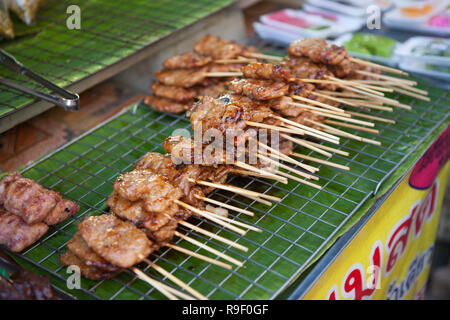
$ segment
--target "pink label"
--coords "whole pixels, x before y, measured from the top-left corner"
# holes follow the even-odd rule
[[[440,170],[446,163],[450,157],[450,124],[445,130],[431,146],[421,158],[415,166],[410,176],[409,183],[411,187],[418,189],[426,189],[430,187]]]

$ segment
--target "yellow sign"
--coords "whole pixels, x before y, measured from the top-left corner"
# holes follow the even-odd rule
[[[450,161],[441,170],[429,188],[425,190],[417,190],[409,186],[409,175],[406,177],[330,265],[305,295],[303,299],[419,299],[423,297],[425,286],[428,276],[441,208],[450,167]]]

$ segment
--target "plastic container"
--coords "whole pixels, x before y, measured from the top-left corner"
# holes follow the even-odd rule
[[[367,6],[358,6],[351,3],[347,3],[347,4],[335,1],[323,0],[307,0],[307,3],[318,7],[334,11],[342,14],[349,15],[355,17],[362,17],[366,15],[366,10]]]
[[[426,64],[446,66],[450,66],[450,39],[427,37],[412,37],[400,46],[396,48],[395,54],[398,58],[406,62],[410,61],[415,62],[420,62]]]
[[[352,51],[351,49],[347,49],[352,56],[363,59],[368,60],[375,61],[373,62],[385,64],[391,66],[396,66],[398,62],[398,60],[396,56],[395,55],[397,48],[402,44],[394,40],[396,43],[394,48],[393,48],[391,56],[389,57],[390,58],[373,55],[363,54],[359,52]],[[349,33],[344,35],[343,35],[335,40],[333,43],[337,45],[341,46],[345,45],[345,43],[351,40],[354,35],[353,33]],[[370,36],[374,36],[371,33]]]
[[[293,33],[299,36],[313,38],[326,38],[338,27],[335,21],[316,15],[310,15],[302,11],[298,10],[285,9],[264,15],[260,17],[260,21],[265,25],[274,27],[278,29]]]
[[[420,75],[426,76],[443,80],[448,81],[450,81],[450,72],[442,72],[438,70],[446,67],[442,66],[438,66],[434,65],[432,66],[436,68],[436,70],[431,70],[427,69],[427,64],[419,61],[412,62],[414,61],[406,60],[408,61],[402,61],[399,65],[400,68],[408,72],[412,73],[416,73]],[[450,67],[449,70],[447,71],[450,71]]]

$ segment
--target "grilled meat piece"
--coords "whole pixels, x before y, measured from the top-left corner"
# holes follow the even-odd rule
[[[27,270],[21,269],[11,275],[9,279],[6,278],[0,275],[0,300],[58,300],[53,290],[47,277],[39,275]]]
[[[66,219],[70,216],[76,213],[79,209],[78,205],[71,201],[63,200],[57,192],[45,189],[35,181],[23,177],[18,173],[13,173],[4,177],[0,182],[0,206],[2,203],[6,210],[23,218],[26,223],[31,224],[39,222],[45,222],[48,224],[56,224]]]
[[[135,165],[133,169],[140,169],[151,170],[165,177],[171,181],[178,175],[178,170],[176,169],[176,165],[172,160],[171,155],[165,155],[155,152],[146,153]]]
[[[47,225],[54,225],[64,221],[79,211],[79,205],[72,201],[63,199],[54,191],[48,191],[55,193],[55,197],[59,200],[56,205],[45,218],[44,221]]]
[[[171,220],[166,224],[157,230],[153,231],[151,231],[147,229],[142,229],[146,234],[153,242],[153,248],[155,251],[166,245],[173,237],[175,234],[176,229],[178,225],[177,221],[174,219],[175,220]]]
[[[238,137],[247,126],[245,121],[263,122],[266,119],[271,117],[272,113],[268,107],[243,96],[225,95],[217,99],[210,97],[203,97],[197,102],[193,106],[190,111],[190,118],[192,127],[196,130],[201,129],[203,133],[212,128],[217,129],[223,134],[228,131]]]
[[[214,60],[225,59],[232,59],[236,58],[240,56],[245,56],[249,52],[257,52],[256,48],[249,46],[245,46],[232,41],[223,40],[217,37],[209,35],[206,35],[194,45],[194,50],[197,54],[213,58]]]
[[[210,96],[215,98],[225,93],[228,89],[228,82],[226,81],[222,81],[208,86],[197,86],[195,87],[196,91],[196,96]]]
[[[315,90],[315,86],[314,85],[297,80],[298,81],[290,83],[289,90],[289,95],[295,95],[303,97],[308,97],[311,93],[311,92]]]
[[[291,103],[295,103],[293,99],[289,97],[283,97],[279,98],[270,100],[268,105],[271,109],[276,111],[282,115],[282,116],[295,117],[299,115],[304,109],[291,104]]]
[[[117,269],[117,271],[111,272],[101,269],[92,265],[88,265],[81,259],[71,251],[69,250],[65,253],[60,255],[60,261],[62,265],[67,266],[75,265],[79,267],[82,275],[87,278],[93,280],[100,280],[109,279],[114,277],[122,271],[121,269]]]
[[[147,211],[154,212],[163,212],[175,200],[179,199],[182,194],[180,189],[173,186],[163,176],[156,174],[150,170],[142,170],[136,169],[119,176],[114,183],[114,189],[122,198],[132,201],[143,200],[144,207]]]
[[[196,90],[192,88],[186,88],[175,86],[170,86],[158,83],[153,83],[150,88],[151,88],[156,96],[163,98],[174,100],[179,102],[190,101],[196,96]]]
[[[313,63],[310,59],[303,57],[288,56],[284,61],[284,65],[292,74],[295,78],[302,79],[311,79],[326,80],[326,76],[334,76],[334,74],[328,69],[326,65]],[[338,87],[334,84],[329,84],[317,83],[316,86],[321,89],[326,89],[331,91],[335,91]]]
[[[247,79],[237,79],[230,82],[230,90],[239,95],[244,95],[250,98],[257,100],[267,100],[281,97],[286,95],[289,91],[289,84],[282,81],[263,80]]]
[[[160,112],[167,113],[172,113],[177,114],[183,112],[189,108],[190,103],[188,102],[184,103],[180,103],[176,101],[164,98],[158,97],[152,94],[147,96],[144,99],[144,103],[153,109]]]
[[[119,270],[119,268],[112,265],[97,254],[89,247],[79,232],[76,232],[73,237],[67,244],[68,249],[80,259],[88,266],[92,266],[108,272],[115,272]]]
[[[177,205],[168,201],[166,211],[157,213],[146,210],[143,201],[130,201],[121,197],[115,192],[113,191],[108,199],[107,204],[110,208],[111,212],[122,218],[130,221],[138,227],[142,227],[151,231],[156,231],[170,221],[170,217],[175,215],[179,209]]]
[[[305,38],[303,39],[299,39],[292,42],[289,47],[288,50],[289,55],[300,57],[308,57],[312,61],[316,63],[321,63],[329,65],[339,65],[348,60],[349,56],[345,48],[334,45],[329,45],[326,41],[319,39],[309,39]]]
[[[161,70],[156,73],[155,76],[158,81],[163,84],[173,86],[178,86],[186,88],[189,88],[195,85],[202,84],[206,79],[205,74],[209,71],[209,67],[201,67],[203,68],[189,69],[177,69]]]
[[[122,221],[113,215],[108,215],[104,214],[99,216],[92,216],[85,219],[79,224],[79,231],[89,247],[106,260],[112,264],[124,268],[128,268],[141,261],[151,253],[151,249],[152,243],[142,231],[129,222]]]
[[[293,142],[288,140],[282,139],[279,144],[279,151],[284,154],[287,155],[291,155],[294,149],[294,145]]]
[[[43,188],[36,182],[30,179],[21,177],[10,183],[5,192],[5,200],[3,204],[8,211],[23,218],[26,223],[31,224],[43,221],[48,214],[57,204],[57,200],[54,192],[45,192]]]
[[[293,75],[286,69],[285,69],[280,65],[257,63],[253,63],[242,67],[241,70],[245,78],[260,79],[272,80],[281,81],[292,81]]]
[[[8,249],[14,252],[19,252],[32,244],[42,237],[48,230],[48,226],[44,223],[26,224],[22,218],[7,211],[2,207],[0,205],[0,243],[8,247]]]
[[[212,57],[201,57],[191,52],[186,52],[179,55],[174,56],[167,59],[163,62],[163,67],[167,69],[173,69],[192,68],[196,68],[204,66],[212,62]]]

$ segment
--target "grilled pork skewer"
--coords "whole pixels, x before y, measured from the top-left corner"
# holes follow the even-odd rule
[[[79,210],[79,206],[75,203],[71,201],[62,199],[60,195],[54,191],[45,189],[38,183],[30,179],[22,177],[19,173],[15,172],[8,175],[0,180],[0,205],[3,205],[6,210],[22,218],[28,224],[43,222],[49,225],[58,224],[74,214]]]
[[[44,223],[40,222],[33,224],[28,224],[20,217],[9,212],[0,206],[0,243],[6,246],[13,252],[19,252],[32,244],[42,237],[48,230],[48,226]]]

